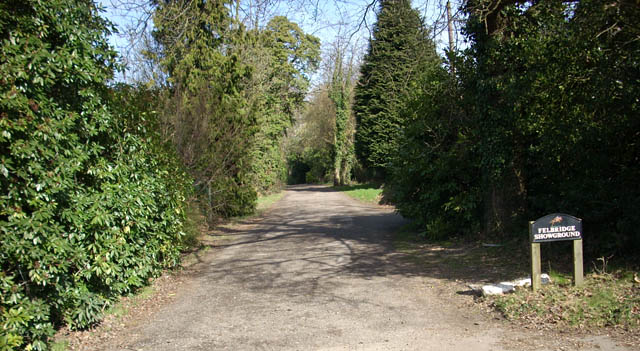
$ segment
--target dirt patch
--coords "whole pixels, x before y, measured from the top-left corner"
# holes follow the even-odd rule
[[[118,338],[127,330],[146,320],[159,309],[174,301],[176,295],[184,286],[186,278],[182,272],[176,271],[166,273],[136,295],[122,297],[114,307],[106,312],[106,316],[99,325],[89,330],[81,331],[72,331],[67,328],[59,330],[53,340],[59,343],[68,343],[67,350],[96,350]]]

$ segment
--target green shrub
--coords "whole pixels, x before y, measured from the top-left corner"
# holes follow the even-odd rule
[[[213,208],[213,212],[225,218],[248,215],[254,212],[257,200],[257,193],[248,181],[242,182],[237,179],[229,177],[225,177],[214,180],[211,185],[215,195],[210,203]]]
[[[85,328],[99,321],[105,308],[115,296],[129,292],[143,286],[163,268],[175,265],[179,257],[179,240],[183,219],[186,178],[171,161],[172,157],[155,140],[146,121],[151,116],[136,106],[125,106],[127,93],[116,90],[111,95],[106,83],[115,68],[116,53],[106,44],[111,25],[98,16],[98,11],[92,1],[57,0],[39,1],[9,0],[0,5],[0,78],[0,195],[0,348],[4,350],[45,349],[47,337],[51,336],[55,327],[65,323],[72,328]]]
[[[638,74],[640,63],[636,58],[640,53],[640,7],[627,3],[610,4],[601,0],[585,0],[575,4],[560,2],[542,2],[530,7],[511,4],[495,11],[497,17],[487,19],[484,14],[471,12],[466,30],[473,40],[472,46],[466,53],[475,66],[475,73],[463,76],[466,94],[475,96],[467,105],[477,125],[476,147],[480,156],[483,176],[488,180],[486,188],[494,191],[487,204],[488,213],[501,213],[497,219],[514,227],[513,233],[526,232],[526,219],[534,219],[547,213],[564,212],[579,216],[589,223],[589,239],[585,243],[585,253],[597,255],[617,251],[621,254],[636,256],[640,238],[636,229],[640,224],[639,149],[640,114]]]
[[[407,102],[403,111],[408,122],[398,142],[399,150],[391,163],[388,190],[389,198],[404,217],[413,219],[415,224],[423,235],[432,239],[441,239],[476,230],[481,216],[480,185],[478,162],[473,150],[468,123],[460,105],[451,104],[450,101],[460,100],[460,92],[446,70],[440,67],[431,67],[423,72],[420,85],[425,88],[416,90]]]

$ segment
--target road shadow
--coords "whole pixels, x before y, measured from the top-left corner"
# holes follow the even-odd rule
[[[338,192],[331,185],[323,184],[298,184],[294,185],[288,185],[286,188],[287,191],[298,192]]]
[[[354,200],[326,203],[322,204],[323,196],[309,201],[309,195],[304,195],[305,201],[282,201],[261,218],[240,221],[232,225],[222,226],[209,234],[215,250],[230,250],[242,253],[204,263],[206,268],[193,270],[193,275],[215,280],[229,279],[235,276],[242,285],[252,290],[275,289],[288,296],[316,294],[329,286],[338,284],[341,279],[355,277],[369,280],[378,277],[398,278],[403,277],[423,277],[476,284],[506,280],[508,274],[513,274],[513,267],[503,267],[475,245],[455,245],[445,246],[425,243],[413,245],[410,250],[399,246],[394,237],[408,221],[392,211],[375,206],[362,204]],[[298,192],[316,193],[311,196],[334,191],[328,186],[298,185],[287,188],[289,197]]]

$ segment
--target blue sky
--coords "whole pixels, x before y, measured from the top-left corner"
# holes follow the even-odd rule
[[[272,4],[266,8],[264,22],[273,15],[284,15],[301,26],[307,32],[318,36],[323,44],[323,50],[326,51],[338,36],[351,38],[350,43],[362,52],[366,47],[369,31],[375,20],[375,15],[372,8],[366,8],[373,0],[305,0],[289,1],[267,0]],[[444,23],[444,0],[414,0],[412,4],[422,15],[427,25],[432,26],[436,35],[435,39],[441,52],[447,42],[447,38]],[[124,2],[135,3],[144,3],[146,0],[96,0],[106,9],[105,16],[118,26],[120,32],[123,33],[137,21],[144,13],[139,10],[124,11],[120,5]],[[125,50],[127,45],[126,39],[121,35],[112,35],[111,42],[122,54]],[[243,8],[249,8],[250,2],[255,4],[256,0],[242,0]],[[240,16],[247,16],[256,17],[252,14],[243,12]],[[454,10],[456,6],[454,1]]]

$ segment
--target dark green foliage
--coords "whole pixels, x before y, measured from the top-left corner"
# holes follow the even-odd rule
[[[470,15],[466,30],[474,42],[456,65],[456,79],[439,69],[425,70],[420,88],[404,107],[403,114],[409,120],[400,140],[398,153],[393,162],[389,189],[401,213],[416,220],[428,236],[439,237],[483,230],[488,235],[526,234],[526,221],[551,212],[566,212],[582,217],[588,225],[586,247],[590,252],[627,251],[639,248],[640,239],[634,229],[640,225],[640,187],[637,181],[640,171],[638,136],[640,132],[639,90],[640,74],[640,7],[629,1],[612,3],[594,0],[571,4],[555,1],[537,3],[470,1],[465,8]]]
[[[287,184],[292,185],[298,184],[302,184],[306,183],[306,174],[311,170],[311,166],[299,155],[293,155],[289,156],[288,161],[288,171]]]
[[[288,184],[321,184],[331,181],[332,163],[331,153],[329,147],[318,149],[307,147],[300,153],[295,153],[289,156],[288,161],[289,174],[288,179]]]
[[[412,120],[405,129],[393,170],[391,189],[402,213],[415,219],[432,236],[453,235],[483,229],[486,236],[521,235],[526,238],[526,222],[552,212],[566,212],[585,219],[585,245],[588,253],[632,252],[640,246],[640,237],[634,228],[640,227],[640,182],[640,149],[637,141],[640,131],[640,61],[640,7],[632,1],[610,2],[603,0],[588,0],[570,4],[558,1],[537,2],[511,1],[469,1],[465,7],[469,17],[466,29],[473,43],[456,65],[456,78],[447,79],[443,71],[427,73],[421,83],[421,88],[403,111]]]
[[[243,93],[250,74],[250,67],[239,61],[238,56],[229,51],[231,21],[225,1],[201,1],[179,1],[160,4],[156,10],[154,20],[157,29],[152,33],[162,49],[155,56],[168,75],[168,80],[162,110],[166,136],[172,139],[185,167],[194,179],[198,198],[210,222],[214,222],[220,217],[244,215],[253,212],[257,195],[250,177],[251,153],[257,129],[255,115],[251,113],[247,100]]]
[[[270,92],[275,95],[277,93],[281,94],[281,110],[292,120],[294,111],[298,109],[306,95],[310,79],[309,75],[317,69],[320,51],[320,40],[316,37],[309,34],[305,34],[299,26],[281,15],[271,19],[262,33],[263,46],[267,49],[271,57],[268,61],[270,65]]]
[[[53,335],[53,327],[65,323],[74,328],[85,328],[99,321],[103,311],[113,297],[130,292],[144,285],[163,268],[177,264],[183,215],[185,178],[151,131],[147,122],[151,117],[141,106],[133,106],[127,98],[131,93],[118,90],[110,94],[105,83],[115,68],[115,54],[106,43],[110,25],[99,16],[92,1],[51,0],[46,1],[4,1],[0,6],[0,80],[0,188],[0,348],[4,350],[44,349],[47,337]]]
[[[292,126],[294,115],[300,108],[308,90],[309,76],[318,66],[320,47],[319,39],[302,31],[298,25],[281,16],[277,16],[270,20],[264,30],[247,32],[249,49],[243,49],[243,43],[235,43],[238,50],[245,50],[244,59],[254,68],[248,93],[252,108],[257,117],[258,129],[252,154],[251,173],[254,179],[253,184],[260,193],[267,193],[283,186],[287,179],[287,167],[283,144],[287,129]]]
[[[433,239],[438,239],[478,230],[478,219],[481,215],[480,187],[482,179],[477,176],[480,172],[470,136],[473,131],[464,109],[464,102],[461,97],[461,89],[457,88],[451,76],[444,68],[435,65],[425,69],[421,75],[420,84],[423,88],[414,92],[403,110],[407,125],[398,141],[398,152],[391,163],[389,181],[386,191],[391,200],[403,216],[414,219],[414,223],[423,235]]]
[[[531,219],[550,212],[565,212],[578,215],[589,223],[588,245],[600,246],[601,250],[632,247],[640,244],[635,229],[640,223],[638,212],[640,188],[635,180],[640,173],[638,160],[639,104],[640,63],[636,59],[640,53],[639,30],[640,8],[632,2],[583,1],[573,6],[558,2],[542,2],[529,7],[507,6],[501,12],[502,18],[495,23],[505,23],[487,38],[482,21],[470,22],[469,29],[476,39],[472,54],[478,64],[476,74],[472,79],[477,89],[470,91],[476,99],[480,154],[488,182],[494,187],[506,187],[508,192],[504,197],[517,198],[516,202],[506,201],[505,217],[523,220],[524,214]]]
[[[355,142],[356,153],[366,167],[372,168],[383,173],[396,151],[397,140],[405,123],[404,117],[399,112],[409,92],[417,88],[416,79],[423,66],[438,60],[434,46],[424,25],[417,11],[412,9],[408,0],[386,0],[380,2],[380,8],[377,14],[377,20],[373,30],[373,36],[361,67],[361,75],[355,90],[355,97],[353,109],[357,123]]]
[[[329,148],[318,149],[308,148],[302,153],[302,158],[310,167],[309,171],[305,175],[305,183],[313,184],[314,183],[318,184],[330,182],[332,178],[331,169],[332,161],[331,152]]]

